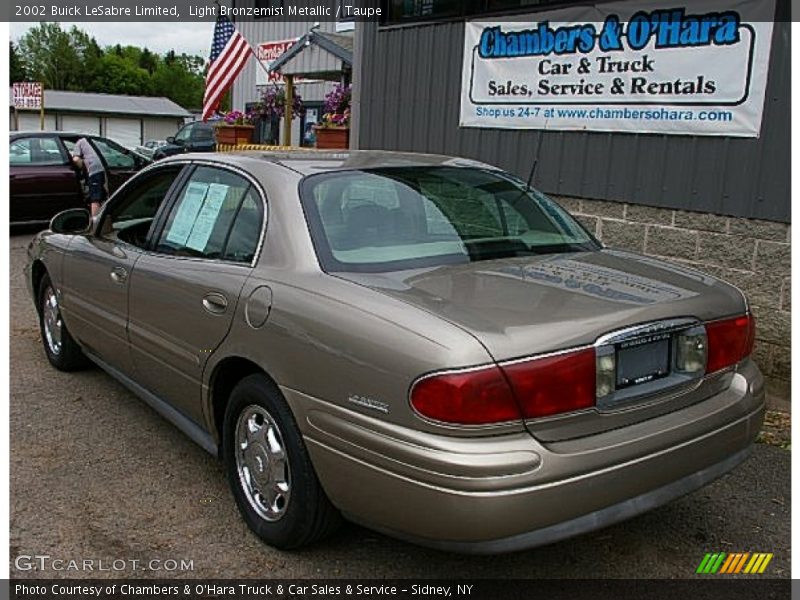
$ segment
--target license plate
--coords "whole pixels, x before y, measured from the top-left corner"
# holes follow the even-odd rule
[[[652,381],[669,375],[671,338],[668,334],[663,336],[654,336],[644,340],[639,340],[618,344],[616,352],[617,378],[616,386],[620,389]]]

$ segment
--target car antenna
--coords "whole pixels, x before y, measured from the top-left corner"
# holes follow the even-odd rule
[[[526,190],[531,188],[531,187],[536,170],[538,166],[539,158],[540,153],[545,132],[547,131],[547,127],[549,120],[549,118],[545,120],[543,129],[541,130],[537,141],[537,145],[529,175],[526,184]]]
[[[542,145],[544,134],[547,130],[547,126],[549,121],[549,118],[545,120],[543,129],[540,132],[530,171],[526,182],[526,186],[520,191],[520,193],[512,203],[511,201],[511,206],[515,206],[525,195],[528,191],[532,189],[531,187],[539,161],[539,157]]]

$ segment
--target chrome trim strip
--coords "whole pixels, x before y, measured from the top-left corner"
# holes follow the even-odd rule
[[[604,346],[613,345],[617,343],[645,335],[651,334],[670,333],[702,324],[699,319],[690,317],[679,317],[681,318],[668,319],[648,322],[614,331],[608,333],[601,336],[594,342],[593,346],[597,348]]]

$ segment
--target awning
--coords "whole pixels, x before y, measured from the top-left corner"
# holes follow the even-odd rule
[[[288,50],[269,65],[269,70],[279,72],[285,76],[295,76],[311,79],[334,81],[341,81],[344,73],[348,73],[352,70],[353,56],[353,37],[349,35],[315,31],[310,31],[303,36]]]

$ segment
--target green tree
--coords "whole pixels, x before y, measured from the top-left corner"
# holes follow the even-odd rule
[[[76,27],[73,27],[70,32],[72,43],[81,61],[81,73],[78,86],[78,91],[97,91],[93,89],[93,82],[101,77],[101,63],[104,53],[97,43],[95,39]]]
[[[11,77],[25,78],[43,81],[47,89],[57,89],[118,94],[166,96],[185,108],[199,108],[203,103],[205,61],[200,57],[177,53],[172,49],[162,57],[146,48],[118,44],[101,49],[94,38],[74,26],[67,32],[57,23],[42,23],[27,32],[20,40],[18,49],[11,45]]]
[[[137,95],[152,95],[152,87],[149,73],[131,61],[115,52],[108,52],[103,55],[98,66],[98,77],[93,81],[92,91],[114,94]]]
[[[9,67],[10,83],[18,82],[27,80],[27,76],[25,66],[16,46],[13,42],[10,42]]]
[[[145,69],[151,76],[158,66],[159,62],[159,57],[151,52],[145,47],[142,51],[139,58],[138,65],[139,67]]]
[[[82,62],[77,50],[73,45],[73,41],[69,33],[61,29],[59,23],[42,23],[37,27],[33,28],[20,38],[19,46],[21,54],[26,57],[27,72],[32,79],[44,82],[46,88],[62,90],[79,89],[82,76]]]
[[[183,54],[177,57],[172,51],[158,66],[152,75],[152,88],[155,95],[165,96],[183,107],[191,109],[201,107],[204,88],[204,78],[202,74],[203,62],[201,58]]]

